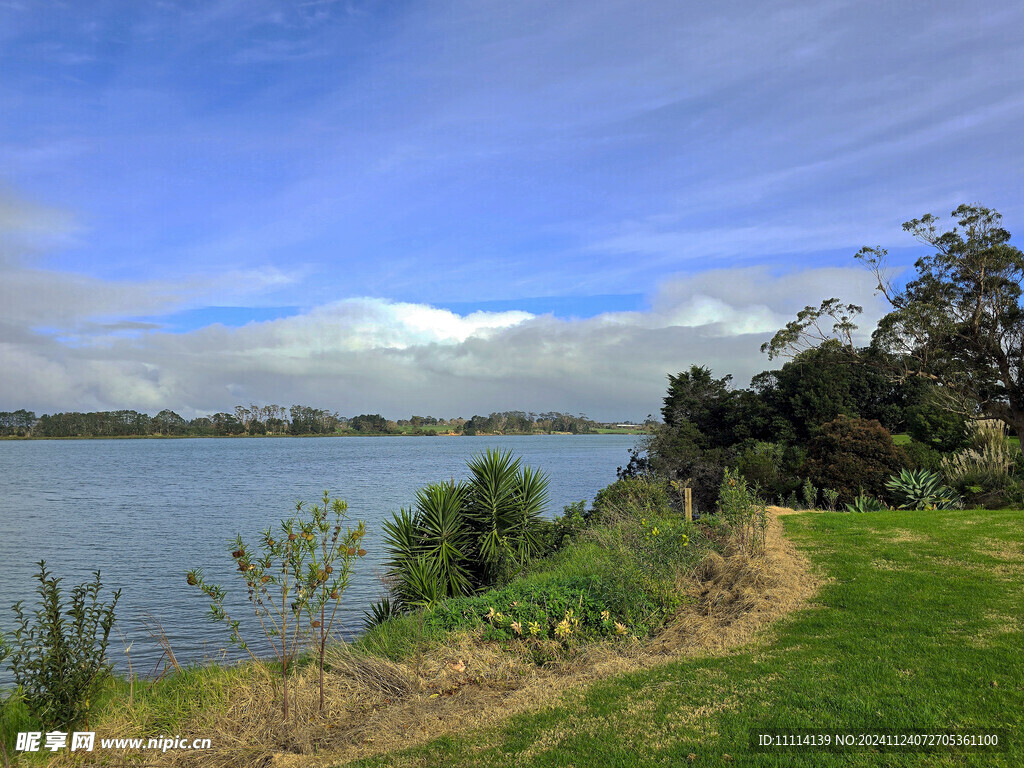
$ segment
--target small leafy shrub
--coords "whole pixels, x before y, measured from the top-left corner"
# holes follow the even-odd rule
[[[730,527],[741,549],[752,552],[763,549],[767,522],[766,506],[756,495],[742,476],[734,470],[726,470],[720,489],[719,498],[719,512]]]
[[[594,523],[610,523],[631,515],[652,516],[666,514],[670,508],[668,482],[648,476],[622,478],[597,492],[593,505]]]
[[[834,489],[828,488],[822,490],[822,496],[827,510],[831,511],[835,511],[837,502],[840,493]]]
[[[894,444],[891,435],[878,421],[842,416],[821,426],[808,447],[808,456],[805,468],[806,475],[816,486],[832,488],[839,491],[839,503],[851,503],[861,488],[869,495],[880,496],[884,494],[886,481],[903,468],[903,459]]]
[[[899,503],[899,509],[954,509],[960,506],[960,498],[956,493],[943,484],[939,474],[927,470],[902,470],[899,475],[895,475],[885,484]]]
[[[591,515],[586,508],[586,501],[582,500],[563,506],[563,514],[550,521],[545,522],[541,537],[544,543],[542,549],[544,556],[560,551],[577,540],[589,526]]]
[[[867,496],[862,493],[854,498],[853,501],[845,506],[845,511],[849,513],[863,513],[884,511],[888,511],[889,507],[874,497]]]
[[[1024,509],[1024,484],[1019,479],[1014,478],[1003,491],[1003,500],[1010,508],[1017,509]]]
[[[818,497],[818,489],[813,485],[809,479],[805,479],[802,485],[801,490],[802,497],[805,508],[811,510],[816,509]]]
[[[231,555],[245,584],[249,601],[280,666],[283,693],[282,710],[285,721],[289,716],[289,673],[302,646],[310,637],[315,643],[319,673],[320,709],[324,707],[324,664],[326,645],[343,594],[348,585],[356,560],[367,554],[360,544],[365,535],[365,526],[361,521],[355,528],[347,527],[347,503],[340,499],[332,499],[325,490],[322,505],[313,505],[310,516],[303,516],[303,502],[296,503],[296,515],[282,521],[278,532],[267,529],[261,536],[256,547],[249,547],[238,535]],[[187,583],[200,589],[211,600],[209,618],[224,622],[230,630],[230,642],[256,658],[240,631],[240,622],[226,613],[223,605],[227,592],[219,585],[206,583],[200,568],[186,573]]]
[[[121,591],[115,591],[109,604],[99,600],[102,585],[99,571],[94,572],[93,581],[72,588],[70,604],[64,603],[59,579],[45,568],[45,561],[39,561],[38,590],[40,603],[31,617],[26,614],[21,600],[13,606],[16,620],[9,649],[9,666],[28,712],[48,729],[61,728],[68,730],[88,720],[89,706],[97,683],[109,669],[106,654],[110,632],[115,619],[115,610]]]

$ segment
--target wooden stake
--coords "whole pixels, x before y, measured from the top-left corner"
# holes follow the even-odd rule
[[[692,488],[688,487],[684,488],[685,502],[685,518],[687,522],[692,522]]]

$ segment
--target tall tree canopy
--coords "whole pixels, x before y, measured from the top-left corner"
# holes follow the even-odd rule
[[[994,210],[975,205],[960,205],[952,214],[957,224],[945,231],[931,214],[904,223],[902,228],[933,250],[915,262],[916,276],[900,289],[889,279],[885,248],[863,248],[856,257],[878,277],[878,290],[892,306],[872,335],[872,347],[890,374],[900,378],[923,377],[937,384],[949,408],[965,412],[978,411],[988,417],[1000,419],[1024,438],[1024,315],[1020,303],[1024,273],[1024,254],[1010,243],[1010,233],[1001,226],[1001,215]],[[836,338],[853,355],[852,320],[861,310],[854,305],[843,305],[835,298],[824,301],[819,308],[808,307],[761,348],[771,356],[796,351]]]

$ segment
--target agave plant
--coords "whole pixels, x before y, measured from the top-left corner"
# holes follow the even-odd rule
[[[954,509],[960,505],[961,499],[956,493],[942,483],[941,477],[936,473],[926,469],[909,471],[905,469],[898,475],[893,475],[885,485],[903,503],[899,504],[899,509]]]
[[[845,506],[845,511],[851,513],[862,513],[884,511],[889,510],[889,507],[879,500],[861,493],[852,503]]]

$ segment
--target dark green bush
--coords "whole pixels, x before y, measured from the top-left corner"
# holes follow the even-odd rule
[[[803,453],[779,443],[753,441],[745,445],[735,461],[735,467],[747,481],[758,488],[760,493],[767,498],[784,497],[796,490],[801,484],[796,471],[803,459]]]
[[[903,458],[893,442],[891,435],[878,421],[842,416],[821,426],[809,445],[805,474],[818,487],[831,488],[839,491],[839,502],[847,505],[862,493],[876,497],[883,497],[886,492],[885,483],[903,467]]]
[[[916,441],[932,447],[942,453],[959,451],[967,445],[970,433],[964,416],[951,410],[943,400],[941,391],[933,390],[926,395],[921,403],[907,409],[907,433]]]
[[[8,663],[27,710],[48,729],[59,728],[66,730],[87,721],[90,701],[100,677],[109,670],[106,653],[109,637],[115,618],[115,608],[122,591],[116,590],[109,605],[99,600],[102,585],[99,571],[95,571],[93,581],[72,588],[70,604],[64,602],[59,579],[45,568],[45,561],[40,561],[38,578],[40,603],[31,616],[25,614],[21,600],[13,606],[17,622],[10,643]]]
[[[586,501],[582,500],[563,506],[563,514],[550,521],[543,522],[541,538],[543,542],[542,552],[546,556],[562,550],[577,540],[588,527],[592,513],[586,509]]]
[[[904,455],[907,468],[913,470],[926,470],[934,472],[939,472],[942,453],[929,445],[913,439],[910,443],[898,446],[898,450]]]

